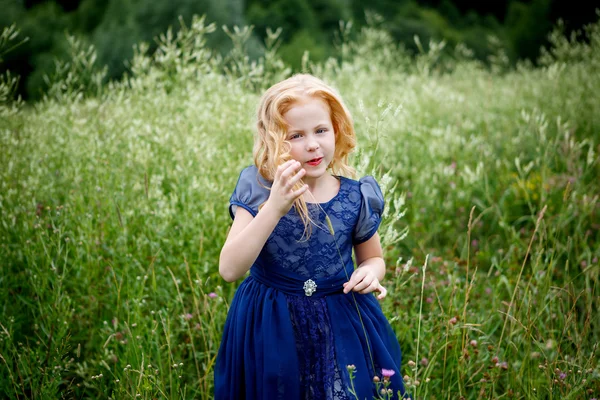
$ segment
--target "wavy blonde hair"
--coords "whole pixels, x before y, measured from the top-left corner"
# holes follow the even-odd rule
[[[355,177],[355,170],[348,165],[348,156],[356,146],[356,137],[351,115],[337,91],[318,78],[308,74],[297,74],[270,87],[262,96],[257,113],[257,130],[254,143],[254,162],[261,176],[268,181],[273,181],[278,166],[291,159],[290,153],[291,145],[286,139],[288,127],[283,116],[288,111],[298,102],[305,98],[310,97],[321,100],[328,106],[335,136],[335,147],[333,161],[327,166],[333,174]],[[315,222],[310,218],[306,201],[301,196],[293,202],[304,224],[306,240],[310,236],[312,229],[310,224]],[[297,190],[305,184],[301,179],[292,190]]]

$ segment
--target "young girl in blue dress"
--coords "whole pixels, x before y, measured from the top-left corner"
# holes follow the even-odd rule
[[[237,290],[229,310],[215,367],[215,400],[240,399],[330,400],[371,399],[377,395],[375,381],[387,382],[395,400],[404,395],[401,373],[401,351],[397,340],[377,301],[383,299],[387,292],[380,283],[386,273],[378,231],[384,206],[382,193],[376,181],[369,176],[353,181],[354,170],[347,164],[348,154],[354,149],[356,140],[351,115],[335,90],[313,75],[299,74],[274,85],[263,95],[259,108],[254,150],[254,165],[243,169],[230,200],[230,212],[233,222],[220,256],[219,272],[226,281],[232,282],[251,272]],[[351,257],[354,249],[356,268]]]

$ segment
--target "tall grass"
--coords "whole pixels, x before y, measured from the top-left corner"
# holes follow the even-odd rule
[[[261,90],[291,73],[277,55],[277,32],[270,32],[265,58],[252,61],[243,52],[248,30],[227,31],[236,45],[228,57],[218,56],[205,47],[205,38],[216,28],[199,17],[187,28],[160,36],[158,53],[149,55],[145,44],[139,44],[126,79],[103,85],[103,69],[95,64],[95,51],[72,38],[73,62],[58,65],[45,100],[32,105],[0,98],[0,258],[0,387],[7,398],[212,398],[212,372],[226,313],[236,285],[224,284],[217,272],[218,256],[230,223],[226,205],[240,170],[251,163],[253,116]],[[574,41],[557,31],[537,67],[525,62],[514,68],[506,65],[501,50],[485,64],[472,59],[469,51],[460,45],[450,57],[443,54],[444,43],[432,43],[413,60],[374,21],[351,40],[340,41],[340,56],[317,65],[304,57],[304,68],[336,86],[354,114],[360,147],[353,160],[361,174],[374,174],[381,182],[388,203],[381,232],[386,252],[388,297],[382,304],[404,350],[403,374],[414,398],[592,398],[600,395],[598,293],[600,210],[599,196],[600,22],[589,26],[585,40]],[[342,23],[342,40],[352,28]],[[2,91],[13,81],[4,77]]]

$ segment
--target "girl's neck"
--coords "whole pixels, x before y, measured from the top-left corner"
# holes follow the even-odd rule
[[[304,181],[308,186],[308,191],[304,195],[305,201],[309,203],[320,203],[329,201],[331,198],[335,197],[339,190],[340,180],[327,172],[326,174],[315,180]]]

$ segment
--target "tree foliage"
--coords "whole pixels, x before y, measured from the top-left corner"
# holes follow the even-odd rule
[[[224,55],[231,49],[231,42],[221,26],[253,26],[252,34],[246,44],[249,57],[256,59],[266,52],[263,44],[267,38],[267,28],[282,28],[280,39],[280,52],[282,59],[294,69],[299,71],[303,55],[307,50],[312,60],[323,61],[329,57],[341,57],[334,44],[340,21],[353,21],[356,27],[367,25],[367,12],[374,12],[384,17],[379,27],[388,31],[393,39],[414,55],[420,52],[415,37],[419,38],[426,52],[429,41],[446,42],[445,52],[451,54],[457,45],[463,44],[472,51],[474,58],[486,61],[501,47],[508,60],[514,62],[523,58],[535,61],[541,46],[548,43],[547,36],[561,11],[557,2],[551,0],[509,1],[501,13],[497,7],[478,6],[482,14],[470,9],[459,1],[373,0],[366,3],[356,0],[201,0],[174,0],[168,1],[146,0],[82,0],[78,2],[50,1],[21,2],[13,0],[0,0],[0,30],[16,23],[23,36],[30,39],[28,43],[7,55],[1,68],[22,77],[17,91],[26,98],[39,99],[49,90],[44,78],[56,72],[56,64],[69,60],[69,37],[74,34],[83,45],[94,45],[97,53],[97,65],[108,67],[105,80],[123,77],[133,56],[134,45],[144,42],[148,44],[148,51],[154,52],[158,45],[153,39],[170,27],[180,29],[179,16],[188,25],[193,15],[206,16],[207,21],[215,22],[218,30],[208,38],[208,46]],[[589,13],[588,23],[594,18],[593,13]],[[567,22],[566,27],[577,28]]]

